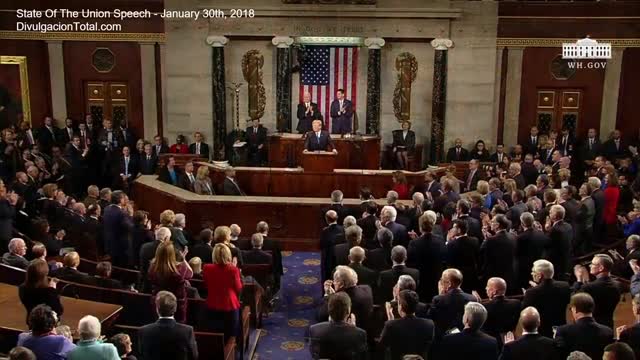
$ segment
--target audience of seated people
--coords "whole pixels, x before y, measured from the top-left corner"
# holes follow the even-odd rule
[[[639,155],[619,146],[619,131],[601,146],[594,129],[586,139],[572,139],[567,130],[547,136],[532,128],[528,141],[510,152],[501,145],[492,156],[481,139],[470,152],[459,138],[446,155],[449,161],[469,161],[467,170],[459,181],[454,167],[438,180],[434,172],[426,172],[424,184],[409,184],[402,173],[394,173],[394,189],[386,195],[387,206],[379,209],[368,192],[357,209],[344,206],[342,191],[333,191],[330,205],[321,212],[327,223],[320,240],[324,299],[317,312],[320,323],[310,328],[310,351],[316,357],[357,358],[373,354],[378,346],[386,349],[395,360],[409,353],[437,359],[477,358],[482,359],[557,359],[581,352],[594,359],[605,357],[623,358],[629,351],[640,349],[637,325],[613,329],[613,314],[620,301],[623,281],[617,281],[612,273],[631,278],[634,317],[640,315],[640,243],[634,235],[640,234],[639,182],[635,179]],[[177,358],[197,357],[193,329],[185,325],[187,297],[196,297],[188,280],[197,276],[189,264],[201,264],[203,281],[218,291],[207,293],[207,314],[200,319],[209,328],[230,335],[239,334],[239,296],[243,284],[239,269],[245,264],[272,264],[275,278],[283,275],[281,249],[265,222],[259,222],[250,241],[239,239],[240,227],[204,227],[195,242],[189,235],[185,216],[169,210],[163,212],[156,230],[146,214],[137,211],[117,180],[116,166],[98,166],[105,161],[87,163],[86,177],[75,176],[78,170],[59,167],[61,157],[74,160],[74,136],[68,137],[70,126],[58,131],[49,118],[45,129],[61,138],[40,136],[42,143],[30,149],[20,148],[21,157],[14,173],[4,176],[0,194],[0,242],[8,251],[2,258],[3,264],[27,269],[18,292],[28,313],[31,334],[22,335],[19,344],[40,356],[56,351],[56,358],[88,358],[91,351],[103,352],[107,347],[93,350],[100,333],[93,318],[84,318],[79,329],[86,329],[76,350],[52,332],[63,311],[54,278],[106,288],[130,288],[111,276],[116,266],[141,270],[145,281],[140,291],[153,294],[160,320],[140,333],[139,352],[145,358],[161,358],[171,353]],[[159,171],[160,180],[203,194],[244,195],[232,168],[226,169],[224,183],[212,185],[207,167],[179,169],[171,157]],[[102,150],[101,159],[120,163],[124,146],[136,145],[129,130],[106,123],[93,143],[80,141],[81,149]],[[158,136],[153,144],[144,144],[128,155],[138,163],[132,176],[155,173],[159,154],[171,151]],[[81,259],[91,246],[98,256],[109,255],[110,262],[100,261],[91,275],[78,271]],[[630,242],[622,256],[589,253],[624,236]],[[210,155],[199,134],[189,147],[183,139],[174,151]],[[375,303],[386,311],[387,324],[378,329],[374,323]],[[125,345],[107,350],[118,357],[131,353],[131,339],[117,341]],[[524,333],[518,340],[512,336],[519,316]],[[576,322],[567,325],[566,307]],[[65,171],[73,181],[59,180]],[[398,199],[413,199],[408,207]],[[575,256],[590,254],[577,263]],[[77,202],[85,188],[88,196]],[[18,347],[13,353],[29,353]],[[479,162],[500,163],[489,167]],[[523,293],[522,301],[511,296]],[[63,256],[61,268],[55,263]]]

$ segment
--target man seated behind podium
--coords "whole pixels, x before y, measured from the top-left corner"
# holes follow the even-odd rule
[[[333,152],[337,153],[328,131],[322,130],[322,121],[318,120],[314,120],[312,124],[312,130],[306,134],[305,143],[305,152],[310,151],[331,151],[327,149],[330,147]]]

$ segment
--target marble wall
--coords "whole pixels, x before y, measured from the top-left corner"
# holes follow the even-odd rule
[[[467,1],[451,1],[451,7],[463,9],[464,16],[451,22],[451,39],[455,46],[448,50],[447,105],[446,107],[445,148],[451,147],[455,139],[459,137],[463,140],[464,144],[470,147],[479,139],[483,139],[490,149],[494,148],[497,135],[497,117],[493,107],[498,105],[499,99],[495,97],[496,93],[495,87],[500,85],[496,80],[496,60],[497,15],[498,3],[490,1],[471,2]]]
[[[166,85],[166,95],[163,101],[168,111],[163,119],[164,136],[171,144],[175,142],[176,135],[183,134],[191,140],[193,132],[198,131],[203,133],[207,142],[211,142],[213,129],[212,112],[212,95],[211,60],[212,52],[211,48],[205,41],[207,31],[205,23],[190,21],[183,21],[179,22],[166,22],[165,26],[167,39],[165,53],[165,77],[163,81]]]

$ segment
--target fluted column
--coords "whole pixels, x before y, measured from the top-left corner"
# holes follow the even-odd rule
[[[272,39],[272,43],[277,47],[276,52],[276,65],[277,69],[276,88],[276,122],[277,132],[292,132],[291,95],[292,97],[291,57],[291,46],[294,41],[292,37],[283,37],[277,36]]]
[[[47,40],[50,77],[52,112],[53,117],[59,121],[59,123],[64,123],[65,118],[68,116],[66,98],[66,88],[64,66],[63,43],[62,41],[54,40]],[[27,119],[32,123],[34,119]],[[38,119],[36,120],[40,121],[43,119]]]
[[[364,43],[368,48],[367,90],[366,117],[366,134],[379,134],[380,124],[380,93],[381,53],[381,49],[385,44],[385,40],[381,38],[366,38]]]
[[[446,97],[447,71],[447,50],[454,45],[450,39],[444,39],[438,38],[431,41],[431,45],[435,48],[434,63],[433,90],[432,95],[432,121],[431,132],[430,163],[435,165],[444,158],[444,143],[445,121]]]
[[[221,36],[208,36],[206,40],[208,45],[212,46],[212,67],[213,121],[213,160],[224,160],[224,155],[226,131],[226,97],[224,51],[224,47],[228,42],[228,38]]]

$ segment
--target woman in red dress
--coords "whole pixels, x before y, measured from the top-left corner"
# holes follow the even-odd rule
[[[188,154],[189,152],[189,147],[185,142],[185,137],[182,135],[178,135],[176,140],[176,144],[173,144],[170,148],[170,153],[179,154]]]
[[[409,199],[409,187],[405,176],[401,171],[397,171],[393,173],[392,177],[394,185],[392,190],[398,192],[398,199]]]
[[[603,218],[605,226],[607,230],[607,234],[614,234],[617,223],[617,208],[620,195],[620,192],[618,176],[615,174],[615,170],[611,169],[606,176],[606,187],[604,191],[604,199],[605,199],[603,211]]]
[[[241,306],[239,298],[243,287],[239,270],[232,255],[229,246],[223,243],[219,243],[214,246],[213,253],[213,264],[206,264],[203,269],[203,277],[205,285],[208,289],[206,321],[207,327],[211,327],[209,331],[223,332],[225,340],[230,336],[237,336],[240,331],[240,310]],[[216,229],[216,233],[220,231]]]

